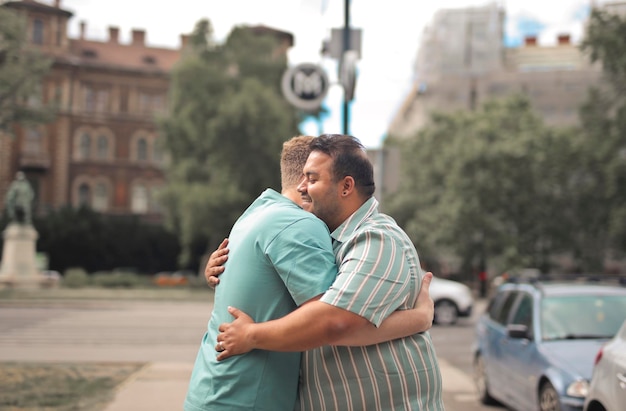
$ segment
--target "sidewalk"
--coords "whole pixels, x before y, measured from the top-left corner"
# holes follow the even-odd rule
[[[120,387],[114,401],[104,411],[173,411],[182,410],[182,406],[186,393],[188,383],[193,364],[185,363],[151,363],[141,370]],[[450,365],[444,360],[440,360],[440,366],[442,374],[444,388],[444,401],[447,411],[468,411],[468,403],[477,404],[473,382],[470,377]]]
[[[147,364],[117,388],[114,399],[104,411],[182,411],[183,404],[195,358],[212,306],[212,302],[184,301],[142,301],[122,300],[92,301],[88,300],[44,302],[28,301],[0,301],[0,361],[55,362],[138,362]],[[472,377],[439,358],[443,381],[446,411],[476,411],[481,410],[474,391]]]
[[[185,363],[152,363],[145,367],[119,387],[115,400],[104,410],[106,411],[174,411],[182,409],[193,364]]]

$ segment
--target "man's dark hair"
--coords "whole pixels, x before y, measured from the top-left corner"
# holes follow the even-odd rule
[[[365,149],[361,142],[353,136],[340,134],[323,134],[316,138],[312,141],[310,147],[312,151],[319,151],[329,156],[333,159],[332,166],[332,175],[335,182],[347,176],[351,176],[354,180],[359,192],[366,198],[370,197],[374,194],[375,188],[373,167],[367,156]]]

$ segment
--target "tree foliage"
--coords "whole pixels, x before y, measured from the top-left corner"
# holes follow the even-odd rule
[[[626,49],[626,17],[603,9],[593,9],[587,27],[585,35],[581,45],[581,49],[588,53],[592,62],[600,62],[611,86],[605,93],[611,90],[612,95],[622,100],[626,98],[626,54],[624,53]]]
[[[434,115],[430,125],[408,140],[389,138],[386,144],[399,146],[403,154],[402,191],[390,197],[386,208],[406,229],[427,261],[453,261],[465,274],[481,260],[488,262],[489,268],[497,272],[514,267],[538,267],[547,272],[555,262],[555,256],[569,256],[578,270],[601,273],[607,260],[625,258],[626,251],[626,17],[599,10],[593,10],[581,48],[595,62],[601,63],[606,81],[593,89],[580,111],[580,126],[569,128],[555,128],[544,126],[524,96],[513,96],[505,100],[488,102],[477,111]]]
[[[53,109],[44,106],[41,102],[41,89],[42,79],[49,70],[51,61],[29,46],[27,39],[26,19],[5,7],[0,7],[0,131],[10,132],[13,124],[34,125],[44,123],[53,119]]]
[[[600,241],[588,241],[588,247],[604,247],[611,251],[611,257],[622,258],[626,255],[626,16],[611,13],[605,10],[597,9],[592,11],[585,38],[582,44],[582,50],[588,53],[593,61],[601,63],[606,80],[605,86],[594,89],[581,110],[582,134],[581,151],[589,153],[581,167],[589,182],[595,189],[590,188],[579,205],[588,209],[587,215],[603,223],[602,231],[595,233]]]
[[[224,45],[216,45],[212,38],[212,29],[209,20],[200,20],[190,39],[190,45],[172,74],[170,94],[170,113],[159,122],[165,149],[169,154],[168,185],[163,193],[162,200],[168,211],[168,223],[178,233],[183,250],[180,261],[184,265],[195,262],[197,250],[201,246],[202,252],[215,248],[247,205],[267,187],[280,190],[279,160],[282,143],[297,133],[297,115],[280,94],[280,78],[286,67],[285,55],[276,55],[277,44],[273,37],[253,34],[249,28],[237,27],[232,31]]]
[[[478,112],[461,112],[435,115],[431,124],[410,140],[391,140],[389,144],[399,144],[404,155],[403,190],[391,199],[388,208],[405,228],[423,254],[435,259],[455,258],[464,270],[479,263],[478,258],[496,260],[501,266],[546,266],[548,254],[563,246],[562,235],[552,235],[562,231],[559,215],[554,213],[568,200],[562,186],[566,177],[559,165],[568,162],[571,155],[571,143],[564,134],[548,129],[533,111],[527,99],[519,95],[506,100],[488,102]]]

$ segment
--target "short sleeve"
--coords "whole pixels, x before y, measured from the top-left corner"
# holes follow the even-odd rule
[[[407,250],[400,239],[381,230],[371,230],[360,233],[349,240],[350,242],[342,245],[344,252],[339,268],[339,273],[335,282],[322,298],[322,301],[355,313],[367,319],[376,326],[380,325],[384,319],[399,307],[406,306],[413,294],[415,286],[411,281],[419,281],[418,271],[407,254]]]
[[[326,226],[323,222],[312,216],[307,218],[298,219],[281,231],[271,242],[266,250],[266,254],[282,279],[295,302],[299,306],[308,300],[325,292],[333,282],[337,274],[337,268],[331,242],[330,235]]]

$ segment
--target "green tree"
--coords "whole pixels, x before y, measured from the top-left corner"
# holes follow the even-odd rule
[[[582,241],[578,248],[586,266],[599,266],[607,256],[606,249],[615,257],[622,258],[626,255],[626,47],[626,16],[611,13],[605,10],[596,9],[592,12],[581,47],[584,52],[588,53],[592,61],[601,64],[606,81],[603,85],[592,90],[587,101],[581,109],[582,126],[580,140],[580,151],[587,154],[578,166],[577,174],[583,177],[587,189],[581,192],[576,204],[585,220],[585,227],[590,221],[592,229],[589,236]]]
[[[27,26],[25,18],[11,10],[0,6],[0,131],[11,132],[11,128],[14,124],[33,125],[48,122],[53,119],[53,112],[51,108],[44,107],[41,102],[41,87],[43,78],[49,70],[51,61],[28,45],[27,38]]]
[[[626,54],[624,53],[626,49],[626,17],[619,14],[615,14],[603,9],[593,9],[586,30],[585,36],[581,44],[581,49],[588,54],[592,62],[600,62],[604,73],[607,77],[610,87],[604,90],[605,95],[609,95],[619,103],[623,103],[626,99]]]
[[[485,263],[505,269],[515,266],[548,266],[550,254],[565,247],[560,209],[566,201],[567,194],[562,188],[567,177],[562,168],[570,159],[573,150],[567,133],[548,129],[533,111],[527,99],[518,95],[505,100],[490,101],[475,112],[461,112],[435,115],[430,125],[408,140],[390,138],[389,144],[399,145],[403,154],[402,190],[390,199],[388,210],[406,230],[426,259],[456,261],[464,272]]]
[[[209,21],[203,19],[196,26],[190,40],[190,47],[172,73],[169,115],[159,121],[165,149],[169,154],[168,185],[164,191],[162,199],[168,211],[168,223],[178,233],[183,251],[180,260],[183,265],[193,264],[198,254],[214,248],[227,235],[232,224],[250,202],[268,186],[280,190],[279,158],[283,142],[297,133],[297,114],[280,95],[280,78],[286,67],[285,55],[274,55],[278,45],[272,36],[252,35],[249,29],[238,27],[232,31],[224,45],[217,46],[212,38],[212,29]]]

